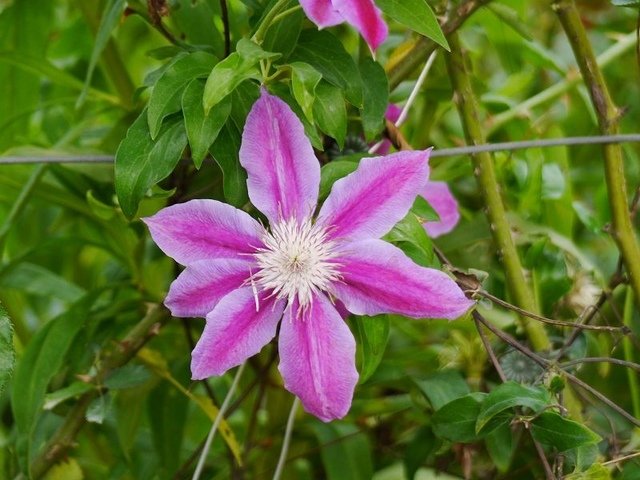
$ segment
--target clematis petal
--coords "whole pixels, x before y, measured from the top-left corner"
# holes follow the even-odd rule
[[[161,210],[153,216],[141,219],[147,224],[154,241],[164,253],[184,265],[205,259],[226,258],[236,258],[254,252],[256,247],[263,246],[260,239],[261,225],[246,213],[231,206],[214,200],[201,199],[171,206]]]
[[[344,18],[335,10],[331,0],[300,0],[300,4],[307,17],[320,28],[324,28],[336,25],[343,22]]]
[[[443,182],[429,181],[421,193],[421,194],[433,208],[440,218],[438,221],[425,222],[423,225],[429,235],[434,238],[449,232],[455,227],[460,218],[457,201],[453,196],[447,184]]]
[[[331,0],[335,8],[349,24],[353,25],[361,34],[372,50],[376,50],[381,43],[387,38],[388,32],[388,28],[382,17],[381,11],[377,8],[372,0]]]
[[[387,107],[385,114],[385,119],[392,121],[390,122],[395,122],[399,119],[402,112],[402,108],[397,105],[393,103],[389,103]]]
[[[429,151],[403,151],[383,157],[363,158],[357,170],[344,178],[336,181],[329,196],[321,208],[318,218],[318,223],[329,229],[331,238],[343,238],[351,240],[358,240],[381,237],[406,215],[418,194],[427,182],[429,172],[428,161]]]
[[[225,296],[207,316],[207,323],[202,335],[192,353],[191,370],[193,379],[201,379],[222,374],[232,367],[239,365],[248,358],[256,354],[275,336],[278,323],[284,310],[284,302],[273,297],[268,299],[264,292],[259,294],[259,310],[256,310],[255,298],[251,287],[242,287]]]
[[[216,259],[214,260],[203,260],[192,263],[185,269],[171,285],[164,303],[169,309],[174,317],[203,317],[213,310],[216,305],[224,296],[237,289],[249,278],[251,269],[256,264],[248,259]]]
[[[280,363],[279,368],[287,390],[299,397],[306,411],[326,422],[345,416],[350,407],[358,376],[355,366],[355,340],[347,325],[324,294],[315,294],[311,304],[304,311],[300,311],[295,300],[285,311],[280,331],[279,342]]]
[[[249,113],[243,133],[240,151],[240,162],[248,173],[247,185],[251,202],[274,223],[292,218],[301,219],[309,216],[315,209],[318,197],[320,177],[320,166],[309,141],[305,135],[303,125],[287,104],[278,98],[269,94],[263,89],[262,94]]]
[[[445,318],[452,319],[458,317],[468,310],[473,304],[464,294],[455,282],[442,272],[417,265],[398,248],[381,240],[366,240],[344,246],[344,250],[338,260],[341,266],[342,281],[333,285],[336,296],[344,303],[348,310],[357,315],[374,315],[382,313],[395,313],[416,318]]]

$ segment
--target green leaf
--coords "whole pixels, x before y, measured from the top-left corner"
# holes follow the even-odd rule
[[[374,317],[360,316],[356,317],[357,333],[359,360],[359,370],[360,375],[359,382],[363,383],[374,373],[383,357],[388,339],[390,330],[389,325],[390,323],[388,315],[379,315]]]
[[[640,0],[611,0],[612,4],[612,5],[616,6],[629,7],[633,7],[637,8],[640,7]]]
[[[111,390],[127,389],[137,387],[146,382],[151,378],[151,374],[147,368],[142,365],[126,365],[110,373],[110,374],[104,382],[104,386]]]
[[[302,24],[305,17],[302,10],[298,10],[289,14],[274,24],[271,25],[267,31],[262,45],[265,49],[271,52],[279,52],[286,58],[292,52],[296,45],[302,28]],[[284,6],[288,9],[298,3],[294,0]]]
[[[560,452],[586,445],[596,443],[601,440],[600,436],[580,423],[567,419],[556,413],[552,412],[544,412],[533,420],[530,425],[530,430],[534,439],[543,444],[554,447]]]
[[[437,437],[456,442],[467,443],[475,441],[480,437],[475,431],[475,426],[481,406],[481,402],[487,394],[473,393],[452,401],[443,406],[436,411],[432,419],[433,423],[432,428]]]
[[[462,397],[470,393],[469,386],[459,372],[455,370],[443,370],[434,373],[423,379],[414,379],[414,382],[420,389],[429,401],[434,409],[437,410],[454,400]]]
[[[107,394],[99,396],[92,400],[87,409],[85,417],[88,422],[99,424],[102,424],[111,413],[113,409],[113,400],[111,394],[107,393]]]
[[[322,459],[327,480],[370,480],[373,475],[373,468],[371,456],[371,447],[365,434],[360,432],[354,425],[341,422],[321,423],[316,421],[311,427],[319,440]]]
[[[193,79],[206,77],[212,70],[216,61],[215,57],[208,53],[200,51],[183,56],[164,71],[154,86],[149,101],[147,112],[147,119],[152,139],[156,139],[160,131],[163,119],[169,115],[180,110],[184,89]]]
[[[64,365],[65,355],[79,331],[84,327],[88,312],[94,300],[94,295],[88,295],[75,304],[67,311],[49,322],[31,339],[22,357],[18,363],[12,383],[12,392],[11,401],[17,432],[26,440],[20,456],[24,461],[29,458],[29,453],[32,434],[44,404],[46,389],[51,379],[60,369]]]
[[[515,444],[513,440],[513,435],[509,424],[506,423],[501,425],[486,436],[485,443],[487,450],[493,462],[501,473],[507,472],[510,466],[513,455]]]
[[[548,163],[543,165],[542,170],[542,180],[541,195],[543,199],[558,199],[562,198],[566,190],[566,182],[564,174],[560,167],[557,163]]]
[[[233,91],[239,84],[248,79],[258,79],[260,75],[254,63],[247,63],[242,60],[237,52],[232,54],[216,65],[211,72],[206,82],[203,101],[205,112],[207,112]]]
[[[85,476],[81,467],[77,460],[66,456],[65,460],[55,464],[47,473],[43,478],[46,480],[84,480]]]
[[[38,265],[27,262],[21,262],[1,271],[0,282],[0,287],[5,288],[12,288],[35,295],[59,299],[65,302],[73,303],[87,292],[80,287],[48,269]]]
[[[407,480],[413,480],[420,467],[425,463],[428,458],[435,450],[439,444],[430,427],[423,426],[418,429],[414,437],[408,445],[405,451],[404,466]]]
[[[365,57],[359,64],[360,73],[362,78],[367,80],[363,82],[363,107],[361,110],[361,116],[365,138],[370,141],[380,133],[384,127],[384,118],[389,101],[389,87],[387,77],[383,67],[380,64],[369,57]]]
[[[395,242],[407,242],[415,246],[430,264],[434,257],[431,240],[427,234],[426,231],[414,213],[410,212],[407,216],[402,219],[385,237],[388,241]]]
[[[167,383],[163,382],[148,395],[148,405],[147,409],[154,447],[161,465],[163,466],[168,475],[173,474],[180,466],[180,457],[175,453],[181,451],[189,406],[189,399]],[[188,372],[188,367],[183,370]]]
[[[51,410],[60,404],[70,399],[75,398],[95,388],[96,387],[92,384],[80,381],[75,381],[66,387],[46,395],[44,400],[43,409],[47,410]]]
[[[503,22],[514,30],[518,34],[526,40],[531,41],[533,36],[520,17],[517,11],[506,5],[495,3],[493,4],[487,5],[488,10],[498,17]]]
[[[294,97],[300,106],[305,116],[309,122],[313,123],[313,108],[316,88],[322,77],[318,71],[308,64],[301,62],[294,62],[290,64],[291,70],[291,90]]]
[[[37,74],[32,76],[21,62],[24,58],[35,59],[35,69],[41,64],[52,65],[44,59],[44,54],[52,42],[52,31],[60,32],[52,20],[57,7],[53,2],[46,0],[33,0],[28,2],[11,0],[2,0],[0,4],[0,63],[8,56],[13,57],[15,67],[2,65],[0,69],[0,83],[4,94],[0,103],[0,151],[17,144],[30,129],[32,115],[31,112],[38,107],[42,108],[42,78]]]
[[[5,309],[0,304],[0,396],[3,392],[6,384],[13,372],[15,365],[15,351],[13,343],[13,329],[11,321]]]
[[[75,105],[80,106],[83,104],[90,85],[94,70],[99,59],[100,55],[106,46],[110,38],[112,32],[116,27],[120,21],[126,5],[126,0],[109,0],[106,4],[104,9],[96,36],[91,55],[85,79],[84,86]]]
[[[129,219],[134,216],[138,208],[139,203],[149,188],[168,176],[176,166],[187,143],[187,136],[182,118],[174,118],[167,122],[154,144],[149,133],[146,108],[128,130],[116,153],[115,160],[115,182],[116,192],[123,212]]]
[[[549,392],[542,388],[533,386],[524,385],[513,381],[509,381],[497,387],[490,392],[483,402],[478,418],[475,431],[480,432],[494,416],[508,409],[515,407],[526,407],[537,413],[547,407],[552,401]]]
[[[231,96],[227,97],[210,110],[208,115],[205,115],[203,105],[204,83],[198,79],[193,79],[184,91],[182,99],[182,107],[187,135],[191,149],[192,158],[196,168],[200,168],[209,148],[213,143],[230,115],[232,105]]]
[[[27,54],[9,51],[2,51],[0,54],[0,62],[5,62],[16,66],[25,71],[33,74],[38,77],[44,77],[61,86],[78,91],[82,91],[84,87],[84,83],[72,75],[63,70],[58,68],[43,58]],[[92,88],[88,91],[93,97],[113,104],[120,105],[120,100],[114,96]]]
[[[564,477],[564,480],[608,480],[612,479],[610,470],[602,464],[598,463],[594,463],[590,468],[583,472],[576,472],[571,474]]]
[[[347,116],[345,103],[342,90],[324,81],[318,84],[315,91],[316,97],[313,106],[313,115],[319,128],[325,133],[335,139],[341,149],[343,149],[347,131]]]
[[[358,162],[343,160],[335,160],[321,167],[321,171],[320,190],[319,197],[321,200],[326,198],[329,194],[334,183],[338,180],[355,171],[358,166]]]
[[[253,63],[254,64],[262,60],[273,60],[279,58],[282,54],[275,52],[266,51],[256,43],[243,37],[238,43],[236,49],[242,60]]]
[[[363,107],[363,83],[357,65],[339,40],[326,30],[307,29],[302,31],[297,45],[290,58],[292,62],[297,61],[308,63],[322,74],[323,78],[334,85],[344,90],[345,96],[350,103],[359,108]]]
[[[425,198],[420,195],[417,196],[411,209],[411,210],[419,219],[420,223],[431,221],[436,221],[440,220],[440,217],[430,204],[429,204]]]
[[[272,59],[279,56],[281,54],[271,52],[267,52],[262,49],[256,44],[246,39],[241,39],[238,43],[236,51],[220,62],[211,71],[206,81],[203,101],[205,112],[209,112],[211,108],[220,102],[245,80],[252,79],[261,79],[260,73],[256,66],[261,60]]]
[[[238,86],[231,94],[232,102],[231,118],[239,130],[243,129],[247,117],[253,106],[260,96],[260,87],[252,81],[245,81]]]
[[[451,50],[433,11],[425,0],[377,0],[376,3],[382,10],[386,14],[390,17],[418,33],[424,35],[443,47],[448,51]]]
[[[593,443],[591,444],[583,445],[564,453],[566,460],[565,464],[570,467],[573,466],[575,472],[582,472],[589,469],[598,459],[600,455],[600,451],[597,444]]]
[[[210,148],[211,154],[223,173],[223,189],[225,197],[228,203],[240,208],[246,203],[248,199],[246,183],[247,176],[246,172],[240,164],[238,155],[241,141],[241,136],[239,131],[232,122],[227,122],[220,132],[216,140]]]

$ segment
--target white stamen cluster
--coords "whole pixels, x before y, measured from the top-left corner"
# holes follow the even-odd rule
[[[272,226],[269,232],[265,230],[262,240],[265,246],[258,249],[254,255],[260,268],[253,276],[256,283],[263,289],[269,291],[278,298],[285,299],[290,303],[297,298],[300,308],[304,309],[310,304],[314,293],[330,290],[331,284],[340,279],[338,265],[334,261],[336,255],[334,242],[327,239],[326,230],[313,224],[311,220],[298,221],[292,218]]]

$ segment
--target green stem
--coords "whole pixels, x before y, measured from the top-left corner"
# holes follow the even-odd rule
[[[522,309],[536,313],[538,310],[532,293],[527,284],[506,216],[505,208],[501,197],[492,157],[488,152],[479,152],[473,156],[474,170],[481,191],[483,195],[491,230],[505,269],[507,285],[516,305]],[[465,65],[465,57],[456,33],[448,37],[451,48],[451,54],[447,55],[447,67],[455,92],[455,100],[465,133],[467,143],[474,145],[485,143],[478,114],[477,100],[472,89],[469,75]],[[543,351],[551,346],[543,326],[520,315],[520,320],[534,348]]]
[[[392,90],[413,73],[419,66],[423,64],[432,52],[439,48],[439,45],[427,37],[420,37],[402,56],[399,60],[391,62],[385,68],[389,82],[389,88]],[[490,2],[490,0],[467,0],[459,5],[455,11],[450,15],[448,20],[442,26],[443,33],[448,36],[457,30],[476,10]]]
[[[271,23],[271,25],[278,23],[280,21],[290,15],[296,12],[302,8],[300,4],[290,8],[276,15],[273,19]]]
[[[283,9],[288,4],[290,0],[278,0],[269,11],[265,14],[260,23],[252,38],[253,41],[259,44],[261,44],[268,30],[275,21],[275,20],[279,15]]]
[[[579,66],[585,84],[589,92],[598,121],[600,133],[604,135],[616,135],[619,131],[619,120],[621,113],[613,102],[583,25],[577,8],[573,0],[555,0],[552,5],[562,24]],[[611,234],[618,247],[629,278],[629,282],[634,292],[636,303],[640,308],[640,247],[634,232],[630,215],[622,149],[618,144],[608,144],[603,146],[605,166],[605,176],[612,219]]]
[[[123,105],[127,108],[132,108],[135,87],[123,62],[113,39],[109,39],[101,55],[101,59],[104,66],[104,70],[117,92]],[[80,9],[82,13],[94,34],[98,33],[99,21],[91,7],[89,2],[80,0],[75,2],[76,6]]]
[[[6,237],[17,218],[26,206],[34,189],[38,184],[47,167],[46,165],[40,164],[33,171],[20,192],[18,197],[12,207],[4,222],[0,228],[0,253]]]
[[[573,88],[579,84],[581,79],[574,71],[570,71],[564,80],[550,87],[517,105],[512,108],[492,117],[488,121],[488,135],[494,132],[507,123],[517,117],[527,115],[533,108],[557,98]],[[635,34],[631,33],[623,37],[616,43],[596,58],[597,65],[602,69],[618,58],[629,51],[636,44]]]
[[[47,472],[66,452],[75,442],[75,438],[86,422],[86,413],[90,403],[102,393],[96,389],[83,394],[71,410],[60,427],[49,440],[40,454],[32,462],[30,466],[31,478],[38,479],[44,476]],[[124,339],[119,342],[119,348],[105,358],[101,368],[94,377],[95,385],[101,385],[106,377],[114,370],[121,367],[130,361],[144,344],[156,334],[156,329],[170,318],[168,311],[163,307],[154,304],[140,322],[131,329]]]
[[[633,411],[635,417],[640,419],[640,386],[638,380],[638,372],[628,367],[627,373],[630,395],[631,395]],[[634,294],[632,289],[627,288],[626,292],[623,317],[624,325],[632,329]],[[634,364],[634,347],[629,336],[625,335],[623,339],[623,345],[625,361]]]

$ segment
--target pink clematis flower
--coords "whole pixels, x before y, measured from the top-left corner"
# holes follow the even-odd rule
[[[195,200],[167,207],[145,221],[155,242],[165,253],[187,267],[171,286],[165,303],[175,317],[206,317],[206,327],[192,355],[191,369],[194,380],[222,374],[258,352],[275,337],[280,323],[278,345],[280,357],[279,367],[286,389],[299,397],[305,409],[325,422],[342,417],[349,411],[357,378],[354,337],[333,303],[339,301],[353,314],[370,315],[391,312],[411,317],[457,318],[473,305],[451,279],[441,272],[416,265],[398,248],[380,239],[406,214],[428,177],[428,152],[403,152],[383,157],[363,159],[355,172],[336,182],[314,221],[320,181],[320,166],[298,118],[283,101],[263,91],[247,118],[240,150],[241,165],[247,170],[249,195],[253,204],[269,219],[268,229],[243,211],[214,200]]]
[[[382,17],[381,13],[372,0],[300,0],[300,4],[308,18],[321,28],[325,28],[339,24],[345,21],[354,26],[361,34],[372,50],[376,50],[380,44],[384,42],[388,34],[388,28]]]
[[[420,193],[420,194],[431,206],[438,215],[440,220],[424,222],[423,226],[430,237],[435,238],[450,232],[454,229],[460,218],[458,203],[445,182],[428,181]],[[385,118],[395,123],[400,116],[402,110],[396,104],[389,104],[385,113]],[[390,140],[384,140],[377,151],[385,155],[390,150],[391,144]]]

